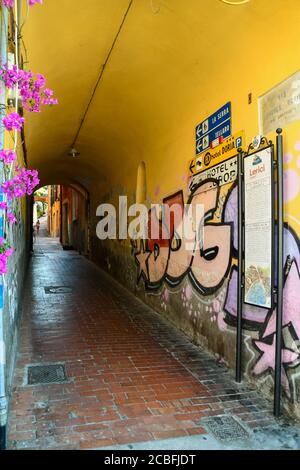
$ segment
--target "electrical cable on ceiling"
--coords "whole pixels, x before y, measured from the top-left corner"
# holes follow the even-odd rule
[[[79,134],[81,130],[86,117],[98,87],[104,73],[106,67],[111,55],[121,31],[134,0],[130,0],[129,4],[125,12],[122,20],[114,39],[105,61],[104,64],[102,64],[100,73],[93,91],[90,99],[88,103],[82,119],[80,123],[79,127],[75,135],[71,148],[75,148],[76,142],[78,138]]]

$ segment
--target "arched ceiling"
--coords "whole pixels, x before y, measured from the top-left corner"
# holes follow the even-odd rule
[[[189,115],[194,114],[193,120],[198,120],[201,104],[194,97],[217,92],[210,89],[210,76],[218,73],[218,55],[227,53],[233,57],[238,56],[246,64],[250,59],[246,52],[251,49],[251,30],[254,22],[263,25],[272,24],[272,11],[278,10],[281,0],[252,0],[244,6],[228,6],[218,0],[116,0],[44,0],[43,5],[32,8],[24,29],[24,38],[28,51],[29,67],[34,71],[44,73],[50,87],[54,89],[60,106],[45,110],[40,114],[27,115],[25,131],[29,165],[39,168],[43,183],[77,181],[86,187],[106,181],[115,180],[118,172],[136,175],[137,163],[151,153],[151,148],[159,142],[167,146],[170,139],[184,131]],[[75,145],[80,154],[79,159],[72,159],[68,154],[102,69],[111,49],[110,56],[92,100]],[[285,0],[286,9],[296,4],[295,0]],[[222,76],[222,82],[230,80],[229,76]],[[189,120],[189,131],[194,132]],[[204,108],[203,113],[212,111]]]

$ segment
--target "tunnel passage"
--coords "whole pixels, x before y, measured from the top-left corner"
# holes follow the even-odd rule
[[[38,189],[35,193],[33,199],[33,236],[35,241],[38,234],[39,226],[41,219],[43,222],[43,230],[51,237],[59,239],[64,250],[75,250],[84,255],[89,257],[89,197],[88,192],[78,185],[50,185]]]

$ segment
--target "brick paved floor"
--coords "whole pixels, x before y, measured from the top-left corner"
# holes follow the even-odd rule
[[[204,430],[201,418],[225,413],[234,414],[252,428],[262,428],[273,423],[269,404],[253,389],[245,385],[237,386],[224,366],[218,366],[212,357],[189,342],[183,334],[124,289],[91,263],[74,252],[64,252],[55,240],[39,237],[37,241],[29,272],[24,296],[20,343],[9,420],[9,448],[57,449],[90,448],[202,434]],[[69,383],[38,386],[24,386],[25,365],[56,361],[65,362]],[[46,294],[44,286],[68,286],[73,288],[73,292],[65,294]]]

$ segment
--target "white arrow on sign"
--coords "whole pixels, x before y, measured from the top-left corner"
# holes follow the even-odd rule
[[[197,137],[200,137],[201,135],[201,125],[198,125],[196,128],[196,133]]]
[[[202,144],[200,139],[199,141],[197,141],[196,149],[198,153],[199,152],[200,152],[202,148]]]

